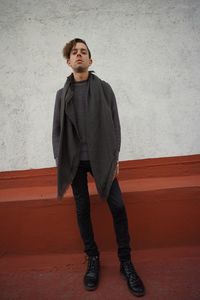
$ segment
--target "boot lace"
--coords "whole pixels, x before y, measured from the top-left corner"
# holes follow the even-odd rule
[[[95,257],[88,257],[88,271],[90,271],[95,272],[98,264],[98,256],[93,256]]]
[[[134,280],[134,281],[139,279],[135,269],[132,263],[129,261],[130,262],[125,262],[123,265],[124,270],[127,275],[129,278],[130,279]]]

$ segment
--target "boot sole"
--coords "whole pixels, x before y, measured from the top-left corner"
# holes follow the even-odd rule
[[[91,287],[84,286],[85,290],[89,291],[93,291],[97,289],[98,287],[99,286]]]

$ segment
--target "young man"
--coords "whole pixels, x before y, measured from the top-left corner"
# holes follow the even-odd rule
[[[76,38],[67,43],[63,50],[63,56],[66,58],[68,66],[72,68],[73,73],[68,77],[64,87],[57,92],[54,111],[53,130],[52,136],[54,156],[56,160],[57,167],[58,191],[58,197],[62,198],[69,185],[71,184],[75,201],[77,214],[77,219],[86,254],[88,258],[88,264],[86,272],[84,276],[84,285],[87,290],[94,290],[98,287],[100,263],[98,248],[94,238],[93,230],[90,215],[90,203],[87,180],[87,173],[90,172],[94,178],[99,196],[107,201],[112,215],[118,248],[118,255],[120,263],[120,271],[125,276],[128,286],[134,295],[139,296],[143,296],[145,292],[143,283],[137,274],[131,260],[131,252],[127,216],[119,185],[117,180],[118,168],[118,159],[121,141],[120,130],[120,124],[115,96],[109,84],[99,78],[88,70],[92,63],[91,54],[89,48],[84,40]]]

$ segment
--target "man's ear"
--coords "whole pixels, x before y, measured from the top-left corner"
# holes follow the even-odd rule
[[[92,65],[93,61],[91,58],[90,61],[89,65]]]
[[[66,63],[70,66],[70,59],[67,59]]]

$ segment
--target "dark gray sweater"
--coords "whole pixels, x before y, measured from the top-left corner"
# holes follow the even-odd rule
[[[88,95],[88,91],[89,85],[88,80],[83,80],[85,81],[75,82],[73,84],[73,88],[74,92],[72,101],[75,109],[76,120],[81,142],[80,149],[80,160],[89,160],[89,156],[87,143],[86,122],[86,109]]]

